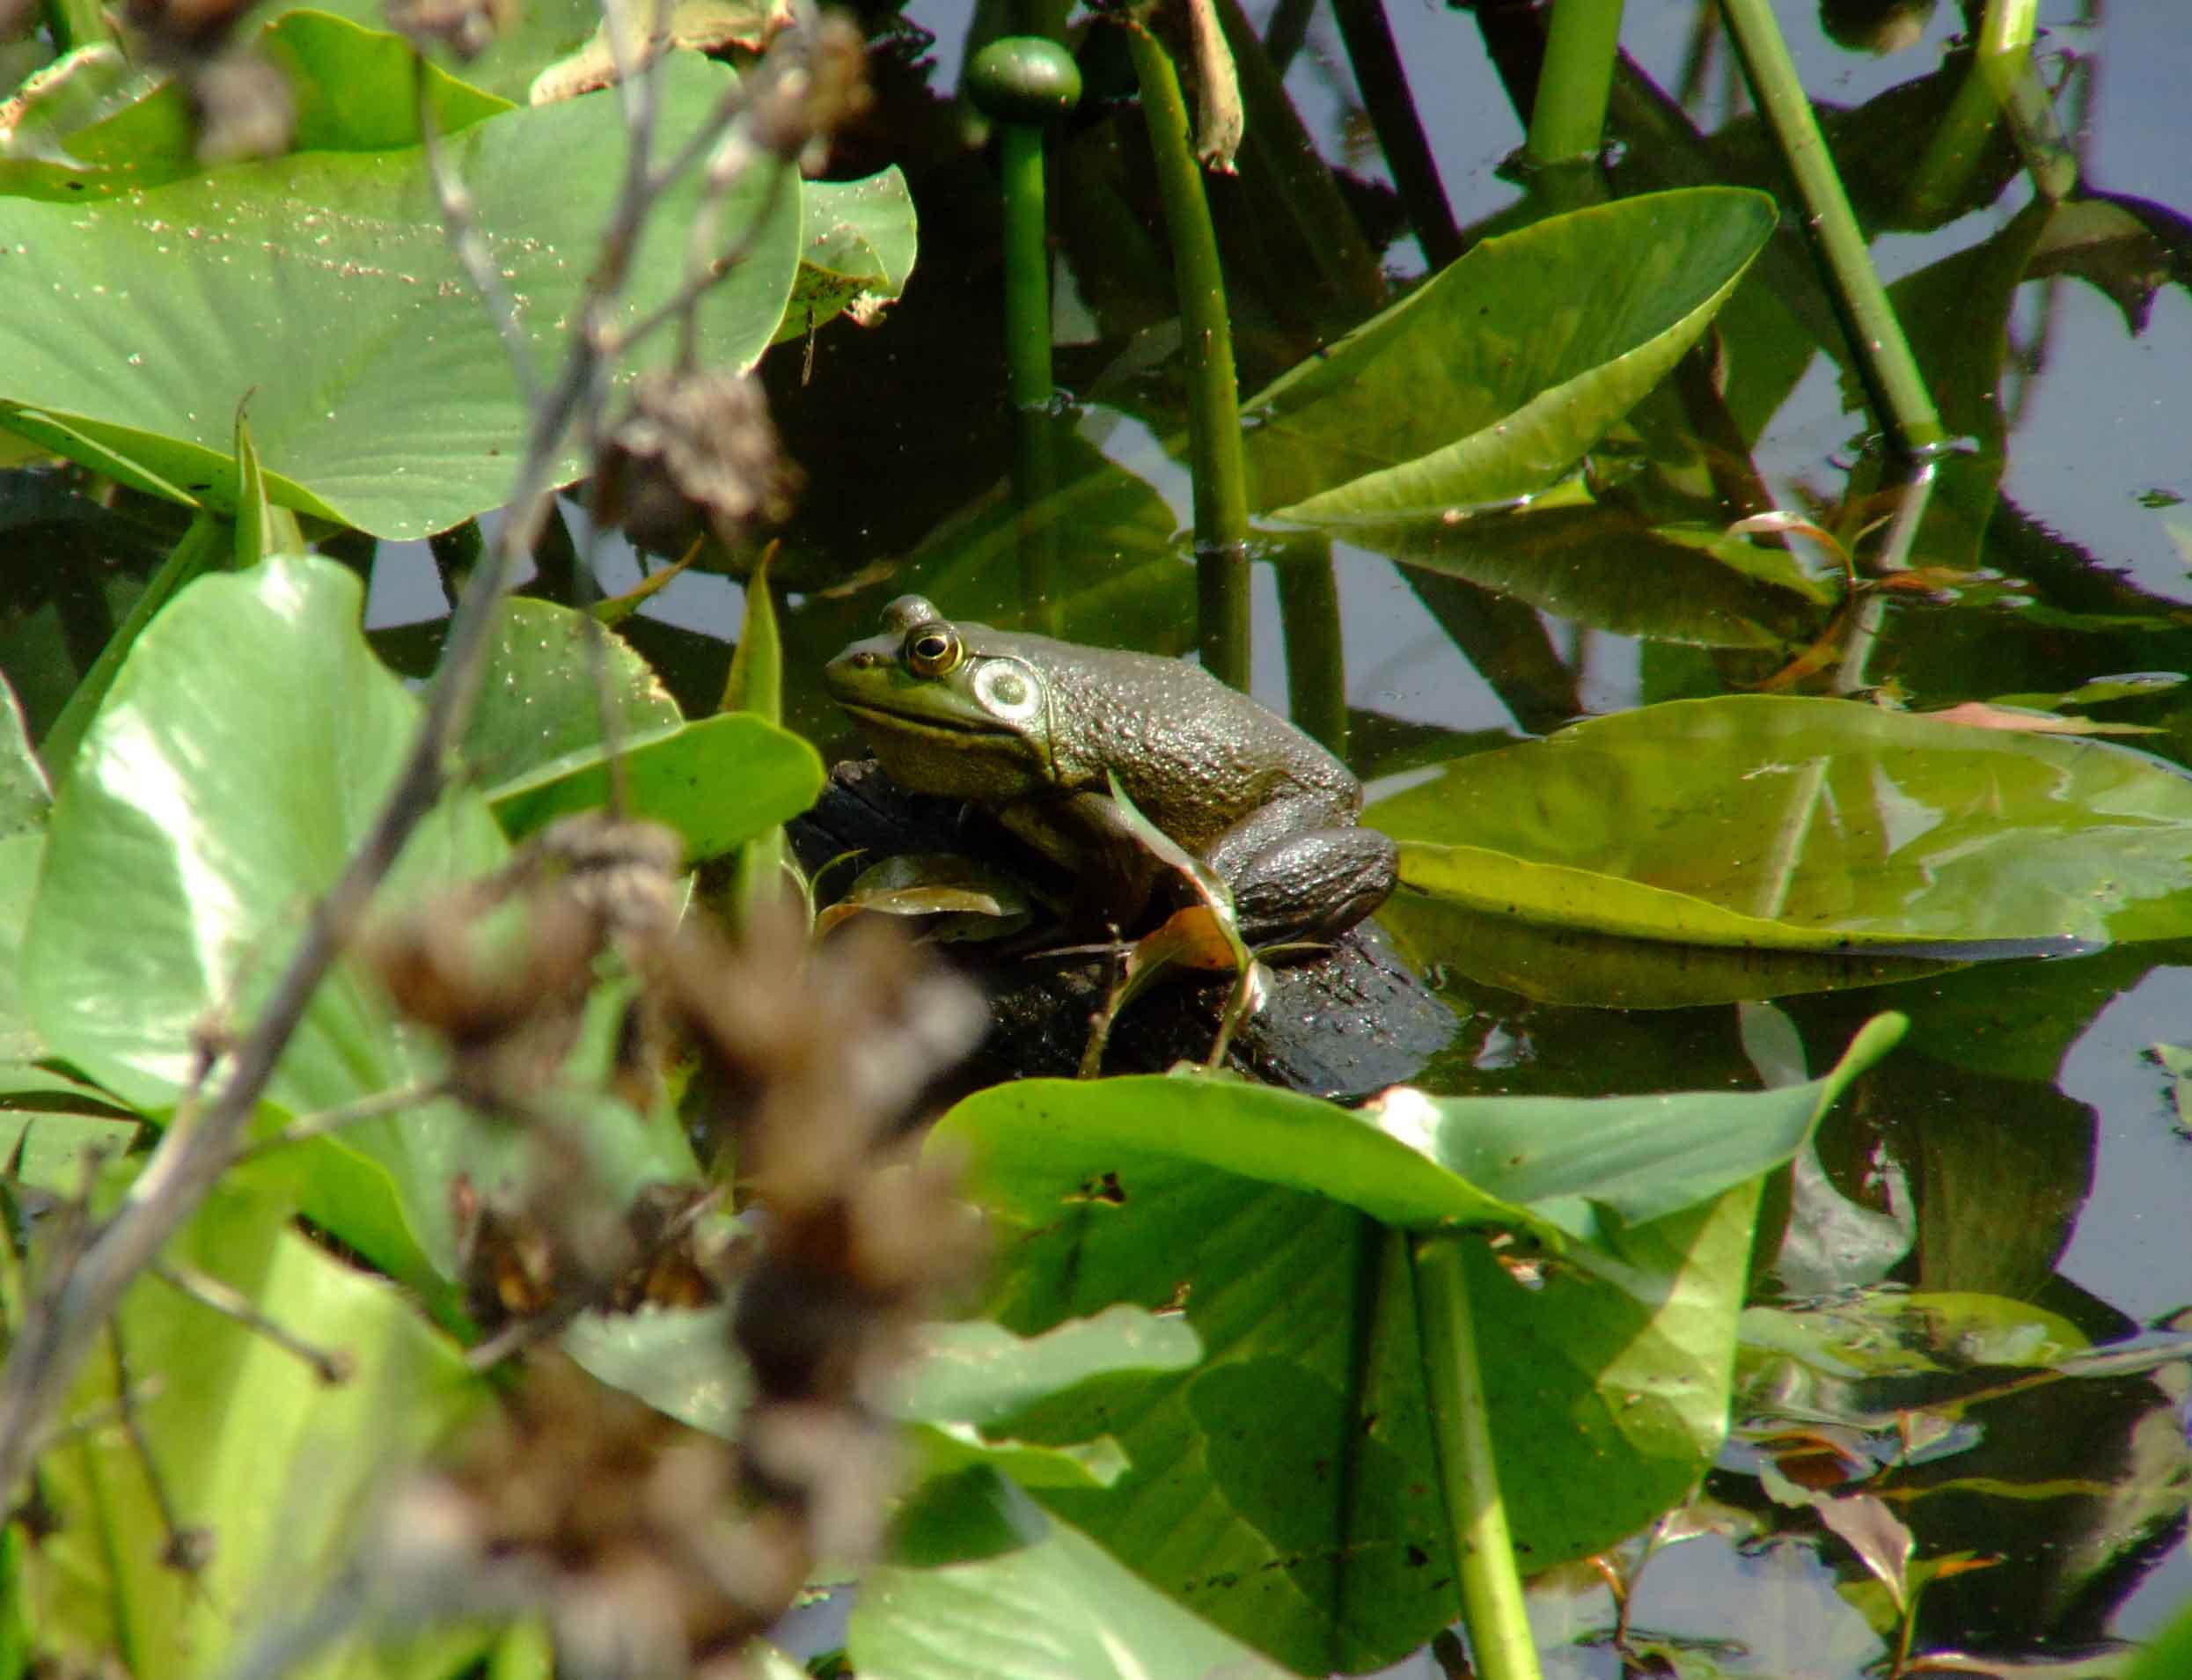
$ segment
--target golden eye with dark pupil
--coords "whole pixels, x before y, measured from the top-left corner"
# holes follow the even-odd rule
[[[964,653],[963,643],[956,632],[945,627],[930,626],[915,628],[905,643],[906,662],[914,673],[926,678],[947,674],[960,663]]]

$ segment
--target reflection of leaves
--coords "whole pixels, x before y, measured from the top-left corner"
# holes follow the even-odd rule
[[[2092,194],[2058,204],[2034,252],[2027,273],[2032,278],[2066,275],[2086,282],[2108,295],[2123,314],[2127,329],[2135,336],[2144,332],[2156,290],[2168,282],[2192,287],[2192,220],[2163,205],[2129,196]]]
[[[1409,565],[1456,576],[1587,626],[1622,634],[1710,646],[1769,649],[1783,646],[1800,628],[1811,601],[1807,595],[1749,576],[1720,561],[1703,532],[1688,542],[1655,531],[1620,509],[1594,506],[1484,513],[1470,518],[1348,532],[1350,542]]]

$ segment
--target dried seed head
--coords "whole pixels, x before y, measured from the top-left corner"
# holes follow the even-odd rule
[[[858,25],[844,13],[823,15],[811,28],[790,31],[779,37],[766,57],[749,115],[753,143],[810,173],[818,171],[827,160],[827,142],[837,130],[866,112],[874,102],[866,69],[867,41]]]
[[[466,62],[477,56],[507,28],[516,16],[515,0],[387,0],[385,13],[390,28],[407,38],[422,49],[438,44]]]
[[[728,546],[751,524],[780,521],[789,514],[798,472],[781,454],[761,384],[749,374],[711,370],[688,373],[658,372],[641,377],[633,390],[631,403],[604,451],[597,498],[598,516],[646,544],[671,547],[696,510]]]
[[[288,148],[296,123],[295,106],[288,81],[271,63],[253,53],[240,51],[209,59],[183,76],[198,124],[197,158],[209,166],[251,158],[277,156]]]

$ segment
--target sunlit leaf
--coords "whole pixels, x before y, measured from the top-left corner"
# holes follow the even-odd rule
[[[735,712],[653,731],[620,742],[621,774],[630,814],[672,826],[685,838],[688,859],[697,862],[720,855],[809,808],[825,778],[819,757],[805,740],[750,715]],[[512,836],[531,834],[561,815],[607,805],[612,781],[601,746],[575,751],[489,790],[488,798],[496,817]]]
[[[58,1521],[39,1548],[25,1588],[43,1610],[41,1633],[87,1661],[124,1645],[141,1680],[203,1675],[209,1653],[239,1654],[330,1592],[356,1565],[361,1519],[375,1494],[486,1398],[484,1387],[400,1289],[336,1258],[295,1229],[292,1207],[262,1176],[248,1184],[231,1172],[165,1254],[242,1293],[260,1313],[348,1367],[346,1380],[331,1387],[290,1351],[144,1275],[124,1299],[118,1326],[142,1431],[177,1522],[207,1530],[210,1561],[199,1577],[164,1565],[162,1507],[127,1434],[96,1429],[44,1458],[40,1485]],[[363,1643],[342,1647],[343,1673],[369,1676],[455,1671],[484,1641],[480,1629],[442,1627],[412,1652],[430,1670],[383,1662]],[[103,1356],[91,1361],[74,1398],[79,1412],[112,1404],[114,1366]],[[86,1612],[96,1604],[113,1618],[108,1627]]]
[[[191,1082],[206,1029],[246,1027],[282,969],[314,898],[327,889],[375,820],[415,730],[420,704],[370,654],[356,625],[362,589],[354,573],[329,561],[276,557],[249,571],[201,578],[152,621],[123,667],[53,811],[43,875],[25,937],[25,1004],[52,1051],[132,1103],[159,1112]],[[481,1129],[445,1104],[358,1124],[299,1148],[302,1195],[312,1219],[407,1281],[424,1285],[452,1253],[447,1185],[461,1167],[482,1183],[499,1182],[506,1168]],[[269,1084],[264,1126],[431,1079],[440,1052],[392,1022],[386,1003],[355,964],[342,963],[320,987]],[[509,848],[478,796],[452,792],[417,831],[386,885],[383,905],[408,902],[502,864]],[[602,1148],[655,1161],[658,1177],[690,1176],[690,1155],[673,1129],[627,1125],[602,1128]]]
[[[1765,195],[1739,189],[1698,188],[1635,197],[1551,218],[1482,244],[1367,325],[1293,370],[1243,407],[1256,504],[1283,518],[1313,523],[1391,522],[1541,490],[1565,472],[1663,376],[1697,338],[1774,227],[1777,211]],[[1571,284],[1550,288],[1548,275],[1572,276]]]
[[[1484,915],[1670,949],[1943,959],[2010,951],[2075,950],[2112,939],[2160,938],[2192,930],[2192,778],[2159,760],[2100,743],[1981,730],[1853,703],[1790,697],[1730,697],[1652,707],[1580,724],[1539,742],[1460,760],[1434,781],[1375,804],[1367,818],[1401,841],[1402,880],[1428,896]]]
[[[73,430],[224,508],[234,503],[236,480],[228,430],[237,400],[255,386],[251,418],[273,501],[388,536],[422,536],[503,501],[522,451],[527,414],[501,337],[454,257],[415,147],[364,152],[314,152],[224,169],[96,204],[0,201],[0,407],[44,410]],[[537,357],[561,354],[623,166],[623,127],[615,100],[585,100],[495,115],[450,138],[446,146]],[[799,189],[788,181],[765,222],[750,227],[770,200],[764,165],[733,187],[721,224],[745,256],[700,310],[700,353],[712,363],[741,367],[758,358],[781,319],[797,260]],[[693,176],[664,195],[634,262],[627,317],[661,304],[680,282],[700,181]],[[674,147],[720,100],[731,72],[681,53],[663,65],[658,144]],[[675,334],[663,334],[619,365],[626,379],[673,353]],[[325,329],[327,321],[378,321],[370,341]],[[561,481],[579,474],[577,455],[563,454],[553,469]]]
[[[501,603],[485,659],[480,693],[465,737],[464,752],[481,787],[493,792],[574,752],[599,746],[605,735],[604,705],[610,709],[609,725],[622,742],[678,726],[683,716],[653,670],[622,637],[559,604],[517,596]],[[605,669],[605,680],[597,678],[597,656]]]
[[[0,161],[0,194],[73,202],[140,191],[203,172],[197,157],[198,124],[184,87],[134,65],[123,68],[112,48],[99,46],[72,54],[68,73],[33,95]],[[377,16],[369,27],[313,10],[284,13],[257,37],[256,49],[284,77],[297,110],[291,151],[369,152],[418,143],[418,102],[409,46],[400,37],[383,32]],[[428,69],[424,87],[437,133],[450,134],[510,107],[510,104],[436,69]]]
[[[1750,1180],[1713,1194],[1727,1176],[1786,1155],[1842,1081],[1885,1047],[1868,1039],[1830,1082],[1750,1097],[1738,1111],[1666,1098],[1657,1122],[1690,1148],[1744,1133],[1756,1152],[1690,1178],[1675,1152],[1624,1189],[1619,1168],[1599,1187],[1642,1214],[1688,1192],[1707,1196],[1666,1217],[1595,1221],[1579,1214],[1594,1195],[1582,1159],[1541,1181],[1554,1194],[1533,1207],[1505,1201],[1345,1110],[1281,1091],[1198,1077],[1017,1082],[965,1100],[940,1125],[935,1147],[970,1149],[976,1185],[1008,1245],[996,1310],[1023,1333],[1115,1303],[1181,1304],[1207,1351],[1201,1366],[1037,1405],[1001,1425],[1023,1441],[1077,1441],[1100,1429],[1115,1434],[1133,1468],[1111,1493],[1046,1492],[1045,1501],[1201,1613],[1305,1673],[1390,1662],[1452,1618],[1454,1594],[1411,1273],[1391,1229],[1490,1225],[1539,1236],[1571,1254],[1535,1292],[1513,1280],[1481,1243],[1465,1251],[1492,1405],[1492,1429],[1523,1568],[1533,1571],[1611,1544],[1682,1494],[1719,1446],[1756,1192]],[[1514,1140],[1499,1127],[1524,1111],[1492,1104],[1480,1152],[1467,1133],[1470,1103],[1441,1104],[1440,1155],[1490,1160]],[[1573,1140],[1625,1106],[1575,1100],[1529,1111]],[[1579,1244],[1556,1221],[1593,1233]]]
[[[1151,1676],[1226,1676],[1226,1680],[1279,1680],[1286,1672],[1155,1591],[1085,1535],[1028,1507],[1025,1496],[995,1479],[967,1479],[964,1498],[997,1503],[995,1523],[1023,1544],[978,1561],[923,1569],[898,1564],[869,1573],[848,1628],[848,1654],[857,1671],[901,1680],[1031,1680],[1031,1676],[1072,1676],[1076,1680],[1145,1680]]]

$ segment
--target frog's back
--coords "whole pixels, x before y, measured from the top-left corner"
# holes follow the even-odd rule
[[[1360,807],[1360,787],[1345,765],[1292,724],[1189,662],[1154,655],[1089,648],[1040,637],[1019,637],[1052,672],[1052,728],[1060,784],[1074,790],[1104,790],[1107,769],[1115,774],[1134,803],[1161,828],[1190,848],[1200,848],[1248,814],[1281,797],[1306,796],[1326,808],[1334,821],[1351,821]]]

